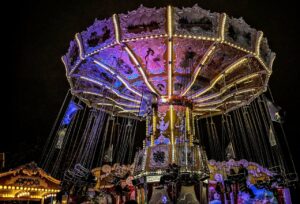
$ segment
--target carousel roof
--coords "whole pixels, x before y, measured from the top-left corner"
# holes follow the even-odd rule
[[[102,20],[96,19],[94,23],[84,31],[76,34],[75,40],[71,41],[68,52],[62,58],[66,68],[66,75],[71,87],[72,94],[76,96],[90,106],[110,112],[116,115],[131,116],[137,116],[144,107],[142,97],[150,92],[157,96],[157,100],[171,102],[175,99],[184,99],[190,101],[193,105],[193,114],[203,116],[226,112],[244,105],[250,102],[265,90],[272,71],[272,65],[275,55],[270,49],[267,41],[262,32],[251,28],[242,18],[238,19],[230,17],[224,13],[216,13],[205,10],[196,5],[191,8],[178,8],[169,6],[165,8],[148,8],[141,6],[136,10],[123,14],[115,14],[110,18]]]
[[[43,170],[37,166],[34,162],[20,166],[15,169],[6,172],[0,173],[0,200],[38,200],[47,198],[53,196],[60,191],[60,181],[54,178],[49,175]]]

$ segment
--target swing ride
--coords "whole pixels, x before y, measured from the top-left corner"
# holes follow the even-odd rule
[[[288,203],[288,176],[295,176],[293,162],[283,156],[285,140],[279,137],[278,129],[269,110],[274,101],[269,101],[264,94],[268,89],[268,82],[272,72],[272,66],[275,56],[262,32],[252,28],[242,19],[232,18],[225,14],[214,13],[203,9],[196,5],[190,8],[177,8],[169,6],[162,8],[148,8],[141,6],[136,10],[123,14],[115,14],[105,20],[97,20],[84,31],[75,35],[75,40],[71,41],[68,51],[62,58],[70,88],[64,103],[71,99],[67,108],[63,106],[51,134],[54,142],[50,146],[50,153],[45,154],[44,166],[51,174],[62,178],[66,190],[70,195],[87,191],[92,185],[101,198],[107,197],[103,203],[112,203],[114,195],[117,199],[113,202],[122,203],[129,197],[143,203],[240,203],[248,201],[252,203],[265,200],[275,203]],[[139,137],[135,135],[144,123],[146,131],[142,148],[135,150]],[[130,189],[124,190],[124,181],[131,175]],[[97,167],[92,171],[98,180],[92,180],[91,169]],[[275,196],[274,191],[280,191],[282,196]],[[129,168],[123,164],[133,164]],[[94,192],[90,197],[97,197]]]

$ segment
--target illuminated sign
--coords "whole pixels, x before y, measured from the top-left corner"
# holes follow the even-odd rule
[[[146,177],[147,183],[158,182],[160,181],[161,176],[148,176]]]

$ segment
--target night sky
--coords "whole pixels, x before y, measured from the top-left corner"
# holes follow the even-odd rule
[[[2,61],[7,62],[0,68],[7,71],[7,74],[2,73],[2,99],[5,103],[2,107],[2,116],[5,120],[1,135],[0,152],[4,151],[7,155],[7,168],[14,167],[33,160],[38,161],[45,141],[49,134],[69,86],[66,80],[64,66],[60,59],[67,51],[69,44],[76,32],[80,32],[93,23],[95,18],[102,19],[116,13],[124,13],[137,8],[141,3],[145,6],[154,7],[160,7],[168,5],[190,7],[196,3],[203,8],[216,12],[226,12],[229,16],[243,17],[248,24],[257,29],[263,31],[269,42],[270,47],[277,55],[273,67],[273,73],[270,80],[270,85],[275,101],[287,112],[286,121],[284,125],[290,146],[299,170],[300,162],[296,156],[300,155],[298,137],[300,137],[299,113],[300,97],[299,85],[300,81],[299,72],[300,67],[298,63],[300,59],[299,45],[299,24],[297,14],[299,14],[298,7],[286,1],[279,4],[272,1],[237,0],[167,1],[124,1],[103,0],[89,1],[59,1],[47,0],[35,2],[28,0],[22,3],[13,5],[9,15],[2,17],[2,32],[5,36],[2,40],[2,49],[8,57],[2,57]]]

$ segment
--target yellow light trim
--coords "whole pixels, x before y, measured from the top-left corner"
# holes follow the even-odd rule
[[[237,82],[234,83],[239,84],[246,81],[250,79],[252,79],[256,77],[260,76],[260,74],[261,72],[257,73],[254,73],[246,76],[235,81]],[[230,83],[231,87],[233,86],[232,82],[231,85]]]
[[[216,112],[220,112],[221,110],[220,109],[212,108],[196,108],[195,111],[200,111],[204,112],[207,111]]]
[[[235,70],[236,68],[247,61],[248,61],[248,58],[242,58],[240,59],[236,62],[228,67],[224,72],[226,74],[228,74]]]
[[[231,101],[227,101],[226,104],[231,104],[232,103],[236,104],[237,103],[241,103],[243,101],[239,100],[235,100]]]
[[[79,77],[79,78],[93,83],[97,84],[101,86],[103,86],[107,89],[112,91],[114,93],[121,98],[131,101],[135,102],[139,104],[140,102],[140,101],[130,98],[124,95],[120,94],[110,87],[109,87],[106,85],[100,82],[90,78],[82,76]]]
[[[174,120],[173,116],[174,118],[173,113],[174,108],[173,105],[170,105],[169,109],[170,119],[170,124],[171,138],[171,143],[173,146],[174,142]]]
[[[173,27],[172,22],[172,7],[169,5],[167,8],[168,23],[168,35],[170,38],[173,34],[173,29],[172,25]]]
[[[77,43],[79,47],[79,55],[81,60],[82,60],[86,59],[82,56],[84,56],[83,48],[81,42],[80,38],[79,40],[80,34],[78,33],[76,33],[75,38]]]
[[[225,25],[227,16],[224,12],[222,15],[222,21],[220,30],[220,34],[221,44],[223,42],[225,38],[225,33],[224,35],[225,31]]]
[[[263,37],[263,32],[259,31],[258,34],[258,36],[255,47],[255,53],[258,57],[260,54],[260,49],[261,41]]]
[[[220,100],[218,100],[210,102],[199,104],[194,105],[197,107],[204,107],[208,106],[215,105],[222,103],[229,98],[230,98],[236,95],[243,93],[251,92],[256,91],[256,88],[248,88],[250,89],[246,89],[234,92],[234,93],[229,94],[225,96]],[[232,103],[234,103],[233,101]]]
[[[5,198],[13,198],[16,197],[12,194],[2,194],[2,197]]]
[[[205,65],[205,63],[206,63],[208,59],[216,48],[216,46],[214,45],[212,45],[207,54],[207,56],[206,54],[201,62],[201,65]]]
[[[117,20],[117,14],[113,14],[113,21],[115,32],[115,39],[118,44],[120,44],[120,35],[119,28]]]
[[[260,63],[263,67],[268,73],[269,74],[271,74],[272,70],[271,72],[270,68],[268,68],[261,58],[259,57],[261,56],[255,55],[255,57]]]
[[[185,96],[190,89],[192,87],[196,80],[202,68],[205,64],[208,58],[214,51],[216,47],[215,45],[211,45],[210,47],[202,59],[199,65],[196,69],[192,77],[193,77],[192,81],[191,81],[186,89],[181,95],[181,96]]]
[[[148,132],[149,134],[149,128],[148,124],[149,120],[149,116],[146,116],[146,136],[149,136]]]
[[[168,41],[168,98],[170,99],[172,95],[173,90],[172,86],[173,87],[172,77],[173,73],[171,72],[173,72],[172,63],[173,65],[172,56],[173,45],[172,41]]]
[[[247,89],[238,91],[236,94],[238,94],[250,92],[255,91],[255,89],[253,88],[249,89]]]
[[[29,196],[32,198],[41,199],[43,198],[40,196],[34,195]]]
[[[158,94],[157,92],[152,86],[149,82],[147,77],[144,71],[136,58],[131,50],[130,50],[126,45],[125,48],[124,48],[129,55],[131,59],[132,59],[134,63],[137,67],[142,76],[144,81],[149,89],[153,92],[157,94]]]
[[[117,45],[119,43],[114,42],[98,49],[97,49],[92,52],[84,55],[86,56],[84,57],[88,57],[94,55],[107,48]]]
[[[110,100],[117,104],[117,105],[129,107],[135,108],[139,108],[141,106],[136,105],[133,105],[119,102],[110,97],[106,96],[105,97],[105,98]],[[97,93],[88,91],[84,91],[81,93],[95,95],[100,97],[104,97],[104,95]]]
[[[213,108],[217,108],[223,104],[220,104],[221,103],[222,103],[229,98],[231,98],[232,97],[243,93],[252,92],[256,91],[257,88],[248,88],[250,89],[246,89],[238,91],[235,92],[227,95],[220,100],[210,102],[201,104],[197,104],[194,106],[199,107],[201,107],[199,108],[203,107],[215,105],[219,104],[221,105],[219,105]],[[239,100],[235,100],[226,102],[227,103],[241,103],[241,101]]]
[[[208,103],[195,104],[195,107],[204,107],[218,104],[222,102],[222,100],[216,100],[218,101],[206,102]]]
[[[217,78],[213,79],[212,83],[207,88],[203,90],[201,90],[197,93],[193,95],[192,94],[192,99],[199,97],[201,95],[202,95],[212,89],[217,82],[221,79],[227,74],[232,72],[234,70],[238,68],[239,66],[247,61],[247,58],[242,58],[228,66],[226,69],[217,76],[215,77]]]
[[[257,90],[254,88],[250,88],[252,89],[246,89],[235,92],[230,94],[223,98],[221,103],[228,99],[229,98],[230,98],[237,95],[244,93],[253,92]],[[238,103],[242,102],[238,100],[235,100],[226,102],[227,103]],[[219,104],[218,108],[220,106]]]
[[[254,57],[255,54],[256,53],[251,51],[236,45],[232,43],[225,40],[224,39],[223,43],[237,49],[247,53],[250,54],[252,54]]]
[[[186,107],[186,121],[187,133],[191,134],[189,133],[191,133],[190,120],[190,112],[188,107]]]
[[[200,115],[204,115],[204,113],[195,113],[194,111],[193,115],[194,117]]]
[[[142,97],[142,94],[138,92],[129,86],[127,81],[125,80],[119,75],[110,68],[104,64],[97,60],[94,60],[94,63],[98,64],[100,66],[111,73],[112,74],[116,76],[125,86],[128,89],[132,92],[141,97]]]
[[[201,102],[206,101],[219,96],[221,95],[236,84],[237,84],[241,83],[250,79],[257,78],[255,77],[261,76],[259,75],[263,73],[261,72],[258,72],[251,74],[236,80],[227,85],[222,88],[221,89],[219,93],[213,94],[204,98],[200,98],[194,101],[197,102]]]
[[[153,119],[152,128],[153,126],[153,131],[151,139],[151,146],[155,145],[154,144],[154,138],[155,140],[157,125],[156,127],[157,123],[157,119],[156,116],[157,118],[155,108],[153,108],[153,116],[151,117],[153,117],[152,121]]]
[[[102,106],[100,105],[105,106],[113,106],[118,108],[122,110],[126,110],[122,107],[117,105],[106,103],[97,103],[97,105],[98,105]]]
[[[173,79],[172,81],[173,73],[173,38],[172,40],[173,34],[173,27],[172,16],[172,7],[168,5],[167,10],[168,30],[168,49],[167,53],[168,57],[168,94],[168,98],[170,99],[173,93]]]

